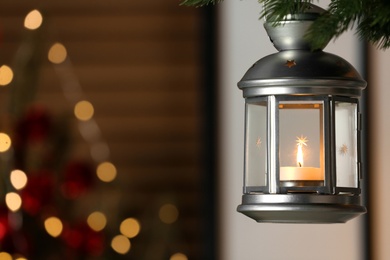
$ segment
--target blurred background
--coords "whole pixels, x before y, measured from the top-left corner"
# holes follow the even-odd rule
[[[389,54],[359,41],[352,31],[343,35],[324,49],[347,59],[369,82],[363,102],[366,117],[364,128],[366,135],[364,150],[365,175],[364,199],[370,213],[344,224],[318,225],[259,224],[235,211],[241,201],[244,140],[244,100],[236,85],[246,71],[256,60],[275,52],[258,18],[261,8],[256,1],[226,1],[216,7],[194,8],[179,6],[179,0],[134,0],[65,2],[48,0],[19,2],[4,0],[0,4],[0,169],[1,173],[0,186],[0,259],[111,259],[162,260],[217,259],[224,260],[337,259],[350,260],[387,259],[390,253],[386,244],[390,237],[390,228],[386,224],[389,211],[386,163],[390,142],[386,130],[389,126],[387,96]],[[326,7],[329,1],[321,1],[320,5]]]
[[[11,138],[0,140],[6,146],[12,141],[12,146],[1,152],[1,195],[7,202],[1,203],[0,228],[0,252],[11,254],[15,259],[18,254],[29,259],[211,259],[213,255],[213,191],[211,187],[213,171],[212,143],[213,133],[211,98],[213,91],[211,70],[213,59],[205,56],[211,52],[212,41],[206,36],[212,28],[210,11],[179,6],[180,1],[128,1],[33,1],[25,2],[1,1],[0,6],[0,51],[2,87],[0,91],[2,105],[0,131]],[[12,175],[17,181],[27,179],[27,185],[15,184]]]

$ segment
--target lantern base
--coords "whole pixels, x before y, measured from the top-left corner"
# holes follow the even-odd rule
[[[312,187],[324,186],[324,182],[323,180],[319,181],[315,180],[311,181],[303,180],[291,180],[287,181],[280,181],[280,186],[283,187],[299,187],[314,186]]]
[[[238,206],[238,211],[260,223],[344,223],[351,219],[356,217],[366,212],[366,208],[360,204],[360,196],[356,196],[344,194],[336,195],[306,194],[245,194],[242,198],[242,204]]]

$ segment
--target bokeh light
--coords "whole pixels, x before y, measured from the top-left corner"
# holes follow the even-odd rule
[[[13,71],[10,67],[6,65],[2,65],[0,68],[0,86],[5,86],[12,82],[13,76]]]
[[[6,194],[5,198],[6,204],[9,209],[14,212],[20,209],[21,205],[22,205],[22,201],[20,195],[14,192],[10,192]]]
[[[96,231],[100,231],[104,229],[107,223],[107,221],[106,217],[102,212],[96,211],[88,215],[87,222],[91,229],[95,230]]]
[[[24,22],[25,29],[26,28],[32,30],[38,29],[41,25],[43,20],[42,14],[37,10],[36,9],[31,11],[26,15]]]
[[[8,150],[11,146],[11,139],[8,135],[4,133],[0,133],[0,152],[4,152]]]
[[[19,254],[15,255],[14,256],[14,260],[26,260],[28,259],[23,256]]]
[[[162,206],[161,207],[159,211],[159,217],[162,222],[167,224],[171,224],[177,221],[179,214],[179,212],[176,206],[172,204],[166,204]]]
[[[10,179],[11,183],[15,189],[19,190],[24,188],[26,186],[27,182],[28,181],[27,176],[23,171],[17,169],[12,171],[11,170]]]
[[[90,120],[93,116],[94,112],[94,108],[92,104],[88,101],[82,100],[84,101],[80,101],[75,105],[74,109],[74,113],[77,119],[81,120],[82,121],[86,121]]]
[[[188,260],[187,256],[184,254],[180,253],[176,253],[172,255],[169,260]]]
[[[116,178],[117,172],[116,168],[112,163],[108,162],[104,162],[100,164],[99,164],[97,168],[97,175],[100,180],[104,182],[110,182],[114,180]]]
[[[137,236],[139,234],[141,227],[141,226],[138,220],[134,218],[128,218],[124,220],[123,220],[120,225],[120,232],[124,235],[129,238],[133,238]]]
[[[49,50],[48,54],[48,58],[52,63],[59,64],[65,61],[66,57],[67,57],[67,53],[66,49],[64,45],[60,43],[54,43]]]
[[[11,255],[9,253],[5,252],[0,252],[0,260],[11,260],[13,259]]]
[[[14,255],[14,259],[17,260],[26,260],[28,259],[20,255]]]
[[[49,217],[44,221],[44,225],[45,229],[49,235],[53,237],[57,237],[62,233],[63,227],[62,221],[59,218],[55,217]]]
[[[130,240],[125,236],[121,235],[118,235],[114,237],[111,242],[111,246],[113,249],[115,251],[120,254],[125,254],[130,250],[131,246]]]

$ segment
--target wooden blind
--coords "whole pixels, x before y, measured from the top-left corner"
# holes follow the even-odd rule
[[[202,126],[201,59],[201,36],[200,31],[201,17],[198,9],[179,6],[179,0],[129,0],[107,1],[94,0],[74,1],[20,1],[2,0],[0,4],[0,26],[1,36],[0,63],[11,64],[23,42],[28,45],[32,44],[23,25],[24,16],[33,9],[39,9],[44,15],[44,27],[37,43],[42,51],[39,63],[39,76],[35,101],[46,106],[53,115],[72,112],[74,104],[64,95],[63,88],[69,79],[77,80],[81,90],[74,99],[89,100],[95,108],[94,119],[101,132],[101,141],[108,145],[110,153],[108,159],[117,167],[118,177],[111,183],[96,183],[96,190],[78,202],[75,211],[85,215],[97,205],[108,215],[108,229],[116,230],[121,220],[127,217],[135,217],[140,220],[142,228],[140,235],[132,240],[132,247],[125,259],[167,259],[176,252],[182,252],[190,259],[203,259],[201,198],[202,194],[202,173],[201,150],[203,146],[201,132]],[[72,121],[73,147],[71,156],[89,158],[91,145],[78,131],[76,118]],[[54,42],[61,42],[66,48],[70,62],[57,68],[46,59],[48,49]],[[179,219],[172,224],[163,224],[159,218],[159,211],[164,204],[174,204],[179,212]]]

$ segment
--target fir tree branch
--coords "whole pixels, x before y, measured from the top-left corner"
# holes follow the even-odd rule
[[[326,13],[325,13],[318,18],[310,28],[308,33],[307,38],[312,44],[313,49],[318,49],[321,45],[322,47],[324,42],[328,42],[331,38],[336,38],[349,29],[353,27],[355,22],[357,21],[360,16],[362,8],[362,0],[332,0]]]
[[[359,23],[358,28],[358,32],[360,37],[375,45],[381,49],[386,49],[390,47],[390,5],[389,1],[383,0],[363,0],[362,14]]]
[[[357,32],[361,39],[365,40],[375,45],[379,48],[384,49],[390,48],[390,0],[331,0],[328,10],[317,19],[311,27],[307,35],[307,39],[312,43],[313,49],[317,49],[332,38],[336,38],[346,31],[352,28],[357,24]],[[289,14],[296,14],[304,11],[314,0],[257,0],[264,7],[261,12],[261,17],[271,22],[275,25],[279,22],[283,21]],[[193,6],[197,7],[212,4],[216,4],[224,0],[182,0],[181,5]]]
[[[181,3],[181,5],[189,6],[193,6],[200,7],[206,5],[212,4],[216,4],[223,1],[224,0],[183,0]]]
[[[259,3],[263,5],[262,13],[260,18],[264,18],[275,23],[275,24],[280,21],[283,21],[287,15],[299,13],[304,11],[313,0],[258,0]]]

